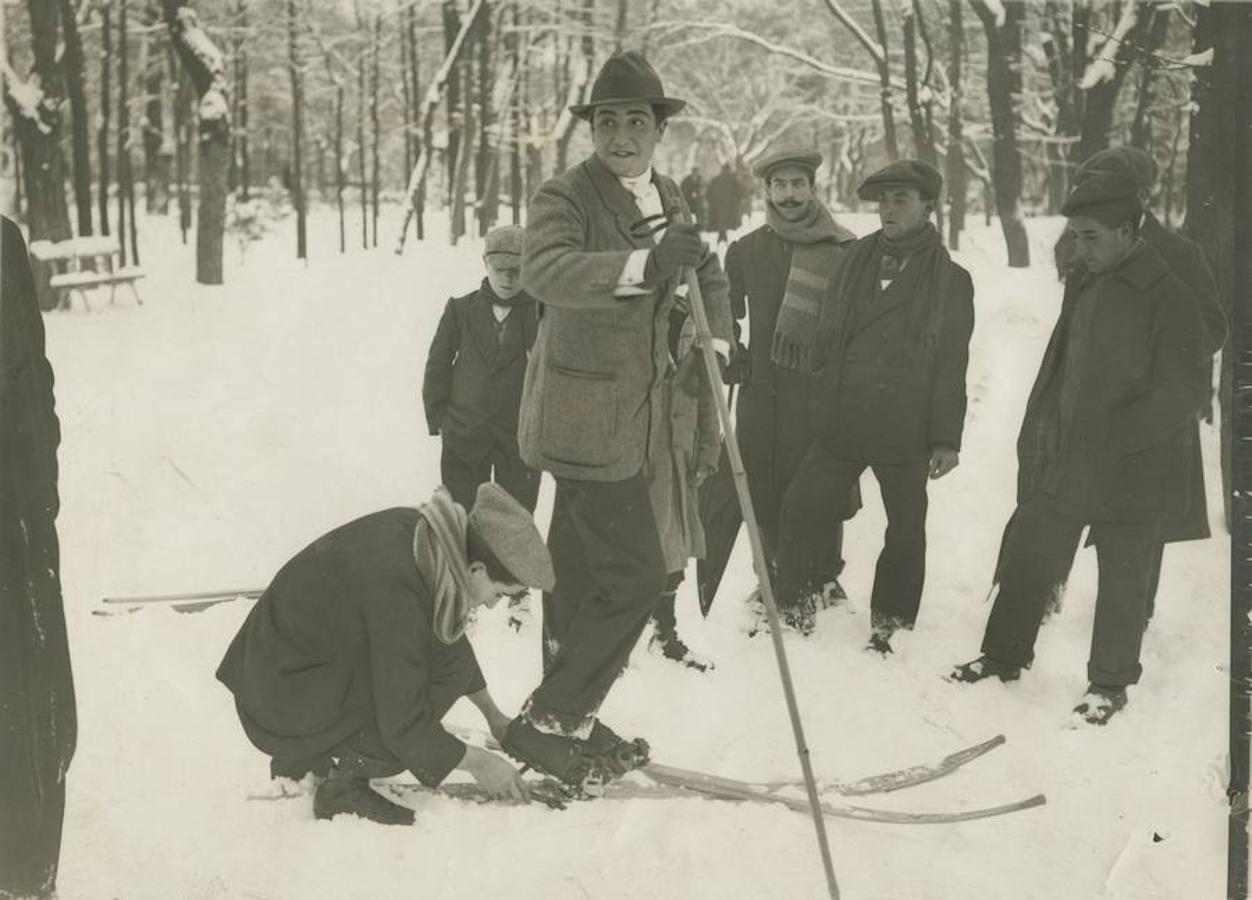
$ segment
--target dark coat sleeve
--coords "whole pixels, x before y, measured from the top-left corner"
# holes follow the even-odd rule
[[[428,353],[423,382],[422,392],[426,418],[430,435],[439,435],[452,388],[453,365],[461,343],[461,338],[455,299],[450,299],[445,308]]]
[[[735,321],[735,335],[738,340],[740,329],[738,322],[747,315],[746,299],[747,293],[743,272],[739,240],[731,243],[727,250],[725,258],[725,266],[729,284],[729,300],[732,316]]]
[[[967,404],[966,375],[969,357],[969,345],[974,325],[973,286],[969,273],[958,267],[949,285],[934,363],[928,434],[931,447],[942,446],[960,450]]]
[[[393,590],[376,594],[364,608],[370,651],[370,664],[377,721],[382,741],[425,786],[437,786],[461,760],[465,751],[465,744],[444,730],[432,702],[431,685],[436,674],[432,648],[436,639],[425,614],[427,607],[415,601],[409,589],[398,581]],[[469,692],[480,689],[484,681],[468,641],[461,637],[464,649],[458,651],[456,665],[472,667]]]
[[[1228,321],[1219,301],[1215,279],[1200,246],[1189,241],[1187,245],[1191,259],[1186,275],[1189,287],[1195,297],[1203,328],[1205,356],[1211,356],[1217,353],[1225,343],[1228,331]]]
[[[1158,445],[1181,427],[1193,421],[1204,402],[1208,392],[1200,348],[1203,342],[1203,326],[1195,303],[1190,302],[1182,285],[1171,277],[1156,287],[1163,294],[1153,328],[1151,348],[1151,370],[1147,389],[1129,402],[1113,410],[1111,431],[1120,454],[1131,454]]]

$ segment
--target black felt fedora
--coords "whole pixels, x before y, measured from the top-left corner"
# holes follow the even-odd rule
[[[612,54],[596,76],[588,103],[569,106],[571,113],[583,119],[590,119],[594,107],[610,103],[639,102],[661,106],[671,115],[677,113],[686,105],[686,101],[665,96],[660,77],[648,61],[638,51],[622,51]]]

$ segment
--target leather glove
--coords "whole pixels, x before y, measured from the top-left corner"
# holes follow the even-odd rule
[[[751,378],[751,355],[748,348],[740,344],[735,344],[731,350],[729,360],[722,374],[723,381],[725,385],[746,384]]]
[[[676,223],[668,226],[660,241],[650,250],[644,269],[645,281],[651,284],[670,279],[676,275],[683,266],[697,266],[702,260],[706,251],[696,226],[688,224]]]

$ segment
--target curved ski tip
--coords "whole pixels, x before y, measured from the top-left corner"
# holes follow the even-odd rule
[[[1007,742],[1007,737],[1003,734],[998,734],[986,742],[988,746],[992,747],[1001,745]]]

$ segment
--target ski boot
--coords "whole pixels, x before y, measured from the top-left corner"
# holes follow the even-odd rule
[[[945,679],[954,683],[973,684],[991,677],[997,677],[1002,683],[1006,683],[1018,680],[1021,675],[1021,667],[993,659],[986,656],[982,656],[975,660],[955,667]]]
[[[584,742],[565,736],[541,731],[527,719],[519,715],[510,722],[501,741],[501,745],[505,752],[519,762],[543,774],[556,779],[568,787],[579,788],[592,769],[591,757],[586,752]]]
[[[613,781],[632,770],[642,768],[648,764],[650,757],[650,748],[646,740],[638,738],[628,741],[621,738],[597,719],[593,724],[592,733],[584,744],[586,756],[591,766],[580,787],[580,794],[585,797],[601,796],[609,782]]]
[[[804,637],[810,636],[815,630],[816,624],[817,599],[815,594],[811,594],[801,597],[795,605],[780,606],[779,615],[784,626],[793,630]]]
[[[1128,699],[1126,688],[1122,686],[1107,686],[1094,684],[1089,685],[1083,700],[1072,710],[1085,723],[1101,726],[1106,725],[1110,719],[1127,705]]]

